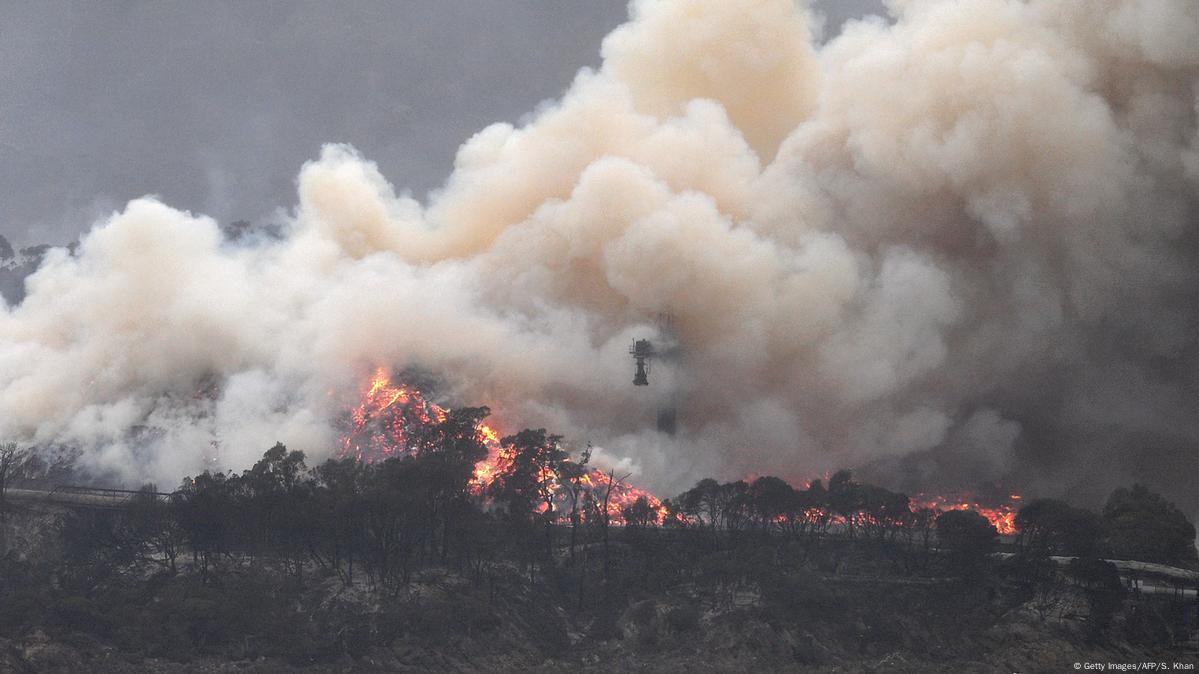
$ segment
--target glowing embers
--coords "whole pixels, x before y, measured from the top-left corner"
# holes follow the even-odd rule
[[[386,369],[379,367],[365,387],[359,404],[348,411],[345,431],[340,441],[340,456],[370,462],[417,454],[435,434],[430,431],[446,419],[449,410],[425,399],[420,391],[412,387],[393,383]],[[611,524],[625,524],[626,509],[642,523],[656,524],[662,521],[666,510],[658,498],[619,479],[613,480],[599,469],[589,469],[577,478],[582,497],[589,505],[581,511],[584,519],[606,512]],[[489,488],[510,464],[512,450],[503,446],[499,432],[484,423],[477,427],[477,440],[486,448],[487,456],[475,465],[472,487],[477,494],[486,495]],[[556,517],[564,519],[570,516],[565,504],[566,492],[561,485],[571,463],[568,458],[559,469],[543,469],[538,479],[547,484],[554,495]]]
[[[359,404],[349,411],[347,431],[341,439],[340,456],[370,462],[384,459],[392,455],[401,456],[413,453],[424,431],[445,420],[446,410],[424,399],[420,392],[407,387],[392,385],[385,369],[379,368],[375,373]]]
[[[1019,508],[1020,494],[1010,494],[1008,502],[983,505],[972,494],[959,492],[942,495],[917,494],[912,499],[912,508],[928,508],[940,511],[967,510],[975,512],[987,519],[1001,535],[1016,534],[1015,518]]]
[[[667,509],[659,499],[652,494],[628,484],[620,479],[613,480],[608,473],[598,470],[591,470],[580,477],[580,482],[600,509],[591,508],[593,512],[604,512],[604,502],[606,497],[606,512],[611,522],[622,525],[628,524],[626,514],[641,520],[641,524],[662,524],[667,516]],[[644,498],[644,510],[637,502]]]

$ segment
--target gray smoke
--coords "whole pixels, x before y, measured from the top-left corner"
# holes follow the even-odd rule
[[[447,400],[492,405],[501,429],[543,425],[603,447],[598,459],[634,470],[643,484],[670,493],[701,477],[772,473],[795,479],[855,466],[891,484],[964,486],[997,480],[1032,491],[1093,499],[1118,481],[1144,479],[1182,500],[1199,463],[1196,187],[1199,183],[1199,6],[1189,0],[893,0],[890,18],[853,21],[821,45],[808,10],[787,0],[636,0],[628,22],[605,38],[599,70],[583,70],[560,100],[539,108],[523,125],[494,124],[462,145],[448,181],[424,203],[399,195],[372,163],[348,146],[331,145],[299,172],[297,205],[279,237],[232,243],[212,220],[142,198],[95,225],[74,254],[54,249],[28,281],[25,301],[0,311],[0,435],[31,443],[77,444],[92,469],[169,483],[198,468],[207,447],[219,440],[223,464],[243,468],[277,439],[320,458],[333,448],[336,418],[375,366],[416,366],[443,375]],[[658,312],[673,314],[680,357],[654,364],[650,388],[634,389],[628,347],[634,337],[655,337]],[[678,400],[680,433],[670,438],[652,430],[658,407]]]

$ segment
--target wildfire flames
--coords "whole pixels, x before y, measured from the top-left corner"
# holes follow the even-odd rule
[[[1017,494],[1009,494],[1009,502],[990,506],[981,505],[976,498],[967,494],[927,495],[918,493],[912,500],[912,507],[917,508],[928,508],[940,511],[963,510],[971,510],[986,518],[1002,536],[1016,533],[1015,518],[1019,508],[1019,503],[1022,497]]]
[[[342,457],[353,457],[361,461],[382,460],[394,455],[406,455],[415,451],[413,431],[444,421],[447,411],[433,403],[426,401],[418,390],[392,385],[385,370],[379,368],[372,379],[359,405],[350,411],[350,429],[342,439],[340,453]],[[494,437],[495,431],[487,430]]]
[[[363,391],[361,402],[348,412],[348,428],[341,441],[340,456],[369,462],[416,453],[422,430],[444,421],[449,410],[429,401],[415,388],[394,384],[386,369],[379,368]],[[643,497],[648,508],[648,523],[661,524],[667,516],[667,509],[658,498],[621,480],[614,480],[601,470],[591,469],[579,478],[579,484],[599,505],[607,501],[607,513],[612,523],[625,524],[624,511]],[[1015,518],[1021,496],[1011,494],[1008,502],[995,505],[984,505],[968,494],[955,493],[943,495],[918,494],[910,500],[912,509],[926,508],[939,511],[972,510],[991,522],[1000,534],[1015,534]],[[477,493],[483,493],[503,471],[511,457],[501,441],[501,434],[489,425],[479,424],[478,439],[487,449],[487,457],[476,464],[472,483]],[[548,480],[557,494],[562,488],[556,481]]]
[[[406,456],[415,453],[422,430],[445,420],[449,410],[429,401],[415,388],[394,384],[386,369],[378,368],[364,391],[360,403],[348,412],[348,429],[341,439],[340,456],[370,462],[384,460],[393,456]],[[597,469],[592,469],[579,478],[579,483],[598,504],[607,503],[607,514],[613,523],[624,524],[624,511],[643,497],[649,509],[651,523],[659,523],[665,515],[665,509],[660,500],[648,492],[632,486]],[[481,423],[477,429],[479,442],[487,449],[487,457],[477,463],[474,469],[473,486],[478,493],[483,493],[503,471],[510,458],[497,429]],[[561,488],[553,482],[555,493]]]

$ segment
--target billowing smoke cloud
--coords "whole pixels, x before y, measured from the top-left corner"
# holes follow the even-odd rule
[[[1043,492],[1082,494],[1128,479],[1148,479],[1184,499],[1182,475],[1199,467],[1197,239],[1199,168],[1199,6],[1191,0],[892,0],[892,18],[850,22],[839,36],[818,47],[807,11],[787,0],[636,0],[629,21],[606,39],[599,71],[583,70],[561,100],[541,108],[519,127],[496,123],[464,143],[446,185],[424,204],[398,194],[373,165],[347,146],[330,146],[299,172],[298,201],[281,238],[234,244],[213,221],[142,198],[93,228],[74,254],[53,250],[29,281],[23,303],[0,311],[0,435],[32,443],[77,445],[91,469],[170,483],[195,469],[216,440],[222,466],[244,467],[277,439],[320,458],[334,448],[337,416],[375,365],[414,366],[441,376],[451,402],[491,404],[502,428],[541,424],[605,448],[599,456],[637,469],[642,483],[669,493],[704,475],[780,474],[800,478],[840,467],[865,467],[896,483],[1004,480]],[[678,355],[654,362],[650,388],[633,388],[628,346],[634,337],[656,337],[659,312],[673,314]],[[658,408],[679,407],[680,433],[672,438],[652,430]]]

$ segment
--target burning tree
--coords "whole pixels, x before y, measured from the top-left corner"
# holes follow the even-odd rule
[[[483,422],[491,413],[487,407],[448,409],[429,401],[417,388],[394,383],[385,368],[378,368],[364,389],[361,401],[347,412],[344,432],[340,442],[340,456],[366,462],[435,452],[466,453],[475,457],[472,484],[477,495],[501,500],[507,507],[523,511],[526,504],[512,501],[521,498],[552,525],[569,516],[585,521],[587,509],[581,507],[585,491],[605,490],[606,507],[606,514],[613,522],[624,524],[623,510],[643,498],[649,507],[651,523],[660,523],[664,512],[661,501],[649,493],[626,484],[614,484],[601,470],[584,468],[587,460],[575,461],[561,448],[561,436],[550,435],[543,429],[528,429],[502,438],[497,430]]]
[[[386,370],[380,368],[375,373],[360,403],[349,411],[347,429],[341,440],[341,457],[351,456],[361,461],[377,461],[393,455],[400,456],[414,453],[427,446],[428,436],[427,429],[445,420],[445,410],[425,400],[418,390],[392,384]]]
[[[567,454],[560,447],[561,436],[547,434],[545,429],[526,429],[514,435],[503,438],[501,444],[504,450],[497,475],[489,486],[488,493],[505,506],[510,516],[517,518],[540,517],[544,522],[546,550],[547,555],[552,554],[552,527],[556,518],[555,505],[559,488],[559,475],[562,466],[567,460]]]
[[[989,501],[985,504],[968,492],[955,492],[941,495],[917,494],[914,498],[916,506],[944,512],[949,511],[974,511],[990,522],[1000,535],[1009,535],[1017,533],[1016,516],[1021,496],[1017,494],[1011,494],[1006,502],[996,503]]]
[[[485,421],[491,412],[487,407],[448,409],[428,400],[418,388],[394,382],[386,369],[379,368],[364,387],[360,403],[347,411],[339,456],[366,462],[439,452],[475,457],[471,483],[474,494],[504,505],[508,510],[536,515],[548,528],[559,523],[571,524],[572,558],[579,525],[589,522],[599,525],[636,523],[656,526],[667,521],[668,509],[654,496],[589,465],[589,451],[575,461],[561,446],[562,437],[529,429],[504,437]],[[853,481],[850,471],[840,471],[829,479],[827,488],[817,479],[801,491],[776,478],[721,483],[705,479],[679,497],[674,514],[674,523],[703,525],[712,530],[779,529],[801,536],[824,535],[833,525],[852,538],[891,539],[911,525],[928,531],[931,517],[947,511],[973,511],[986,519],[1001,535],[1015,534],[1018,497],[1015,493],[1004,503],[985,504],[968,494],[924,495],[913,497]],[[920,511],[931,515],[913,518]]]

